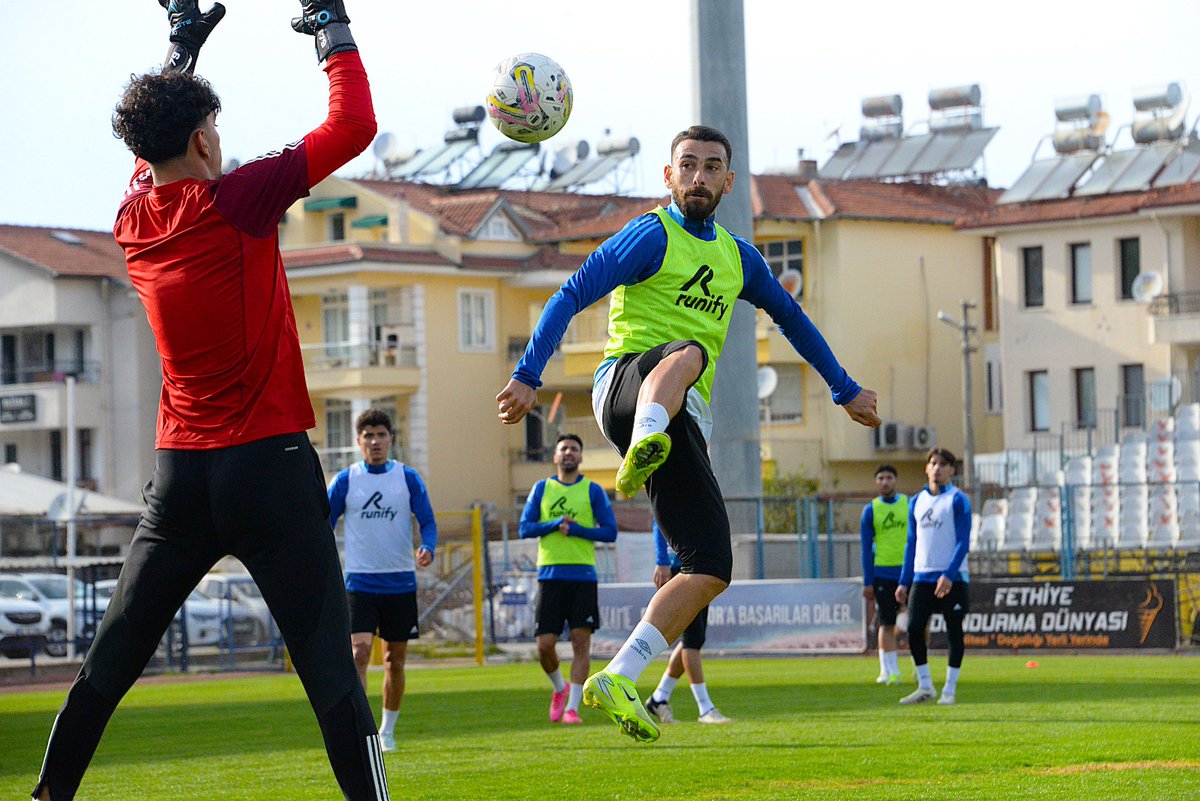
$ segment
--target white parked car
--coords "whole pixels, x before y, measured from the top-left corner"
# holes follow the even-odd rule
[[[232,622],[233,643],[239,645],[256,643],[265,640],[257,615],[238,604],[225,604],[194,589],[187,598],[181,611],[186,610],[188,643],[190,647],[211,646],[220,644],[227,629],[227,616]],[[114,592],[117,581],[113,579],[96,582],[96,596],[109,600]],[[182,621],[182,614],[178,612],[175,617],[176,624]]]
[[[47,636],[50,630],[50,620],[39,603],[5,595],[0,591],[0,654],[9,658],[27,659],[33,651],[39,651],[45,648]]]
[[[254,615],[258,624],[258,629],[253,643],[269,643],[277,634],[277,629],[265,600],[249,573],[209,573],[201,579],[196,589],[204,595],[228,607],[237,607]]]
[[[68,582],[65,574],[49,573],[22,573],[18,574],[0,574],[0,592],[8,596],[37,603],[49,618],[49,629],[46,651],[50,656],[65,656],[67,636]],[[89,630],[93,633],[107,606],[107,599],[96,596],[94,608],[86,595],[87,591],[85,583],[77,579],[75,585],[76,630],[78,636]]]

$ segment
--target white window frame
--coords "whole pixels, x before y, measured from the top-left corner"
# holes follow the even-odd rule
[[[481,228],[477,238],[481,240],[518,242],[523,240],[513,224],[503,212],[497,212],[488,218]]]
[[[457,292],[457,307],[459,351],[465,353],[489,353],[496,351],[495,320],[495,293],[492,289],[460,288]],[[477,322],[473,317],[477,312],[483,319]]]

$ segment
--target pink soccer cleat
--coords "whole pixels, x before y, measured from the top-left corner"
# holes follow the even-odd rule
[[[566,710],[562,717],[562,724],[581,724],[582,721],[576,710]]]
[[[563,718],[565,706],[568,699],[569,691],[567,686],[561,691],[552,692],[549,713],[549,718],[551,722],[558,722]]]

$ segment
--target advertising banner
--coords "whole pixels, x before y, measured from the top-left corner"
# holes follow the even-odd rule
[[[1018,581],[972,580],[970,584],[970,611],[964,623],[966,648],[1027,649],[1050,648],[1079,649],[1103,649],[1174,648],[1176,644],[1175,586],[1172,581],[1144,579],[1121,579],[1094,581]],[[941,616],[935,616],[930,625],[933,648],[946,648],[945,625]]]
[[[756,653],[862,653],[865,634],[864,608],[861,583],[851,580],[767,580],[734,582],[709,608],[705,650]],[[641,617],[656,589],[648,584],[601,584],[598,588],[602,627],[593,634],[592,653],[598,656],[614,655]]]

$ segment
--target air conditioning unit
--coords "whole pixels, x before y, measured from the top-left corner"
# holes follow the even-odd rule
[[[908,427],[906,434],[906,445],[909,450],[927,451],[936,446],[936,429],[930,426],[915,425]]]
[[[891,451],[900,449],[902,445],[902,433],[905,427],[902,423],[893,421],[884,423],[872,431],[872,446],[874,451]]]

